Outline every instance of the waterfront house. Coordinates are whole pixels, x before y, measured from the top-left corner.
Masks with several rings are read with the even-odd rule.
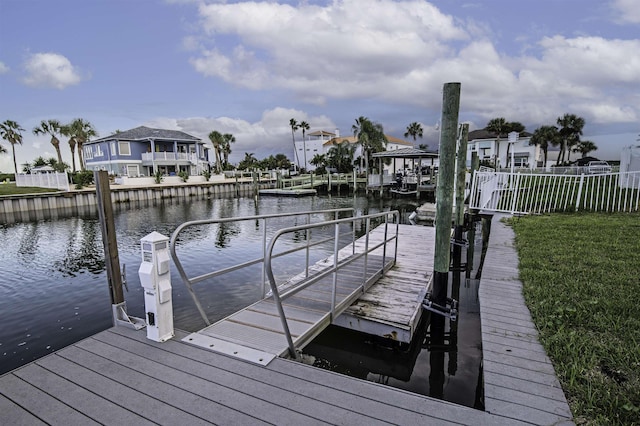
[[[345,142],[352,144],[356,144],[356,149],[354,155],[354,160],[362,155],[361,146],[359,145],[356,137],[352,135],[345,137],[341,137],[338,128],[334,132],[330,132],[322,130],[309,133],[305,141],[296,141],[296,154],[302,166],[309,170],[314,170],[315,166],[310,163],[314,156],[320,154],[326,155],[333,146]],[[386,151],[390,151],[400,149],[413,148],[413,143],[389,135],[385,135],[388,141],[386,147]]]
[[[541,148],[535,145],[530,145],[531,134],[527,132],[521,132],[516,140],[510,142],[508,135],[504,134],[499,137],[493,132],[488,131],[484,129],[480,129],[469,132],[468,136],[467,159],[467,165],[471,165],[472,153],[476,152],[481,162],[487,163],[497,168],[511,168],[512,150],[513,152],[513,166],[516,168],[527,168],[531,169],[547,166],[542,164],[544,160],[544,155]]]
[[[152,128],[141,126],[130,130],[119,132],[112,135],[84,143],[83,152],[86,169],[91,170],[106,170],[111,174],[130,177],[151,176],[158,171],[166,175],[176,175],[181,171],[185,171],[192,175],[199,175],[210,168],[209,150],[201,139],[181,131]]]

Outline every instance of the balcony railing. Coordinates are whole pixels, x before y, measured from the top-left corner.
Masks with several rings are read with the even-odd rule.
[[[160,162],[164,161],[169,162],[178,161],[182,161],[195,163],[199,161],[206,161],[206,158],[198,158],[197,154],[193,153],[171,152],[156,152],[152,153],[142,153],[142,162]]]

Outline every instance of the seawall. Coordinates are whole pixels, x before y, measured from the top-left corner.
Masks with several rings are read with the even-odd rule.
[[[67,216],[75,214],[86,214],[94,211],[97,204],[96,192],[93,188],[62,192],[58,192],[4,196],[0,198],[0,222],[9,223]],[[155,202],[166,199],[219,197],[234,196],[250,196],[257,194],[258,190],[271,188],[275,186],[270,182],[255,183],[251,181],[242,182],[230,181],[223,182],[211,182],[179,184],[163,184],[141,187],[118,185],[110,185],[112,202],[116,207],[120,204]]]

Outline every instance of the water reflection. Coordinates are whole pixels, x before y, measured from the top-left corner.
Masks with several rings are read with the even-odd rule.
[[[0,374],[111,326],[111,310],[100,228],[95,207],[85,207],[78,212],[62,209],[47,213],[31,213],[0,217],[0,240],[3,244],[3,260],[0,264],[0,339]],[[371,206],[363,196],[301,198],[231,198],[197,197],[114,204],[114,221],[121,265],[126,265],[129,291],[125,293],[129,314],[144,318],[144,296],[137,273],[140,262],[140,239],[154,231],[169,236],[181,223],[190,220],[348,207],[354,207],[357,214],[395,208],[394,199],[387,204],[376,201]],[[263,223],[248,221],[231,226],[189,229],[181,238],[180,247],[187,263],[196,271],[207,272],[248,256],[260,247]],[[196,289],[211,318],[221,318],[253,302],[262,294],[262,282],[240,273],[232,278],[210,283]],[[172,267],[175,326],[186,331],[201,328],[202,321],[176,270]],[[269,231],[305,221],[300,217],[297,222],[276,222],[268,225]],[[403,216],[407,216],[420,204],[403,202]],[[289,238],[296,243],[305,241],[306,234],[302,233]],[[260,275],[251,269],[247,274]]]

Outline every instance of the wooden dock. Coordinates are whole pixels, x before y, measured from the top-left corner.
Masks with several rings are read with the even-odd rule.
[[[485,412],[321,369],[283,358],[275,358],[265,366],[231,357],[182,342],[188,333],[177,330],[175,338],[163,343],[147,340],[145,330],[137,331],[121,327],[112,328],[19,368],[0,377],[0,424],[17,425],[62,424],[66,425],[117,424],[189,424],[252,424],[303,425],[328,424],[375,425],[379,424],[482,425],[572,424],[571,415],[548,358],[537,340],[535,331],[519,291],[513,233],[502,224],[494,221],[480,292],[483,345]],[[404,261],[399,252],[398,265]]]

